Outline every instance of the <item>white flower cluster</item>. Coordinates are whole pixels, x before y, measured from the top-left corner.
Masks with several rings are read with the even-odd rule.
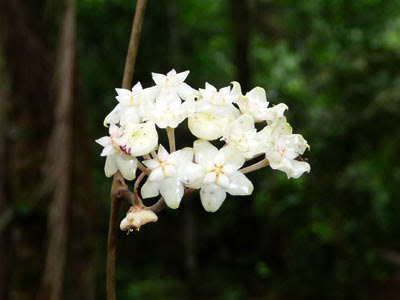
[[[252,182],[243,174],[252,167],[242,168],[246,161],[263,155],[262,165],[285,172],[288,177],[298,178],[305,172],[310,172],[310,164],[299,158],[309,146],[301,135],[292,133],[292,129],[283,114],[289,108],[283,103],[270,107],[263,88],[257,87],[243,95],[239,83],[233,82],[233,88],[228,86],[218,90],[207,82],[204,89],[195,90],[184,82],[190,71],[177,73],[173,70],[166,75],[152,73],[155,86],[143,89],[139,82],[130,90],[118,89],[116,98],[119,103],[105,119],[104,124],[109,127],[109,135],[95,141],[104,147],[101,156],[106,156],[105,173],[109,178],[119,170],[125,179],[132,180],[136,177],[137,165],[142,163],[149,171],[149,175],[141,190],[142,198],[150,198],[161,194],[168,206],[177,209],[186,190],[199,189],[202,204],[206,211],[216,212],[226,198],[226,193],[233,195],[250,195],[253,190]],[[187,118],[190,131],[196,138],[192,148],[187,147],[170,153],[158,142],[157,127],[172,130]],[[220,150],[209,141],[223,140],[225,144]],[[264,128],[258,131],[254,123],[262,123]]]

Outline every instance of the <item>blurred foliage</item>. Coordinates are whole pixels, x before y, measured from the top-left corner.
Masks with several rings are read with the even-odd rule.
[[[306,155],[313,170],[301,178],[287,180],[284,174],[266,168],[249,176],[256,183],[253,197],[229,197],[217,213],[209,214],[202,209],[197,193],[183,203],[179,211],[165,210],[160,214],[158,222],[128,236],[120,232],[118,243],[117,270],[117,293],[120,299],[292,299],[367,299],[372,290],[390,281],[399,269],[384,255],[389,251],[400,251],[400,71],[400,2],[393,0],[249,0],[251,32],[249,57],[252,85],[265,87],[270,103],[286,102],[290,109],[287,116],[295,131],[304,135],[312,148]],[[104,299],[106,240],[108,222],[110,179],[105,178],[103,171],[104,161],[94,140],[108,132],[102,127],[104,116],[116,105],[114,88],[120,86],[135,2],[122,0],[78,0],[77,66],[78,100],[87,120],[93,164],[92,176],[97,206],[96,233],[87,250],[95,254],[96,298]],[[151,83],[151,72],[165,73],[174,68],[191,71],[187,82],[196,88],[203,87],[205,80],[221,88],[235,79],[236,67],[232,62],[235,49],[230,0],[175,0],[148,2],[134,80],[148,87]],[[197,267],[189,273],[185,266],[184,217],[188,200],[193,205],[195,225],[195,251]],[[18,215],[27,215],[37,201],[29,194],[18,209]],[[53,41],[54,29],[48,29],[49,41]],[[36,225],[37,236],[41,227]]]

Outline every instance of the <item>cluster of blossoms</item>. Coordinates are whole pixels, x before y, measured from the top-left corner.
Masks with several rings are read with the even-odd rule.
[[[227,193],[238,196],[249,195],[253,192],[253,184],[244,174],[250,171],[267,166],[285,172],[288,178],[298,178],[305,172],[310,172],[310,165],[300,157],[309,146],[300,134],[294,134],[284,115],[288,107],[283,103],[270,107],[263,88],[257,87],[243,95],[239,83],[233,81],[232,88],[228,86],[218,90],[207,82],[204,89],[195,90],[184,82],[190,71],[177,73],[173,70],[166,75],[152,73],[155,86],[144,89],[139,82],[130,90],[116,88],[118,104],[105,119],[104,125],[109,128],[109,135],[96,140],[104,148],[100,156],[106,156],[105,173],[108,178],[119,171],[125,179],[132,180],[136,178],[137,167],[148,174],[147,180],[140,189],[142,198],[156,197],[161,194],[169,208],[178,208],[186,190],[200,189],[201,202],[206,211],[215,212],[222,205]],[[174,129],[187,118],[190,132],[196,137],[192,147],[175,150]],[[169,142],[169,152],[159,142],[157,127],[168,131]],[[245,162],[256,158],[260,159],[257,163],[243,168]],[[226,144],[219,149],[210,142],[219,140]],[[260,131],[256,127],[256,122],[265,126]]]

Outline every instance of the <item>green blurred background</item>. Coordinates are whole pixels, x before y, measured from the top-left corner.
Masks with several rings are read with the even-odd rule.
[[[285,103],[290,107],[287,116],[294,129],[308,140],[312,150],[305,154],[311,166],[311,173],[289,181],[282,172],[263,169],[249,175],[256,187],[252,197],[228,197],[219,211],[213,214],[204,212],[197,192],[184,201],[178,210],[167,209],[159,214],[159,221],[129,235],[118,232],[117,267],[117,293],[118,299],[380,299],[400,299],[400,0],[176,0],[164,1],[148,0],[134,78],[145,86],[151,85],[151,72],[165,73],[174,68],[178,71],[191,70],[187,83],[196,88],[204,87],[205,80],[220,88],[235,80],[239,80],[246,91],[257,85],[265,88],[270,104]],[[0,108],[1,112],[0,211],[0,299],[43,299],[39,290],[43,284],[48,236],[55,225],[47,225],[54,194],[48,175],[53,165],[48,163],[52,145],[50,137],[57,123],[54,75],[57,71],[60,35],[65,8],[64,1],[46,0],[0,0]],[[101,148],[94,140],[108,133],[102,124],[105,116],[116,104],[114,87],[120,87],[136,1],[124,0],[76,0],[76,59],[74,65],[74,100],[72,110],[72,177],[68,206],[64,212],[67,220],[67,237],[59,260],[65,259],[60,299],[105,299],[105,265],[111,179],[106,178],[103,171],[104,159],[99,156]],[[184,129],[178,132],[178,146],[191,143]],[[129,206],[123,204],[121,218]]]

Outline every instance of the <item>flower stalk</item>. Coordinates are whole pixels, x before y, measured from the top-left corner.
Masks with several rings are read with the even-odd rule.
[[[166,129],[168,137],[170,152],[171,153],[176,151],[175,135],[174,128],[168,127]]]
[[[240,169],[240,171],[244,174],[260,169],[269,165],[269,161],[265,158],[264,159],[247,167]]]

